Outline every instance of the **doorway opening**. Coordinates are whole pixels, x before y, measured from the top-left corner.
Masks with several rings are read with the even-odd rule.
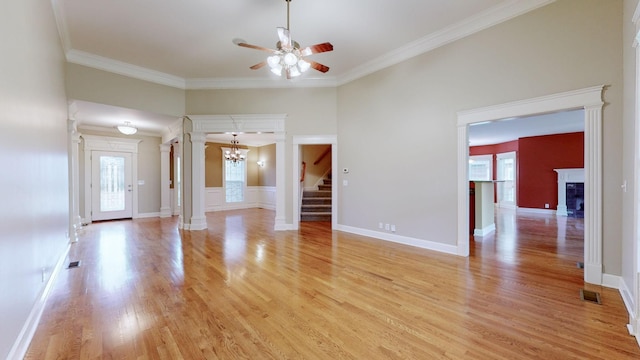
[[[593,284],[602,284],[602,140],[602,108],[604,103],[602,99],[604,85],[588,88],[493,106],[465,111],[458,112],[458,254],[462,256],[469,256],[469,209],[468,170],[469,146],[468,127],[472,124],[503,119],[577,109],[584,109],[585,191],[584,201],[589,205],[585,208],[584,228],[584,281]]]

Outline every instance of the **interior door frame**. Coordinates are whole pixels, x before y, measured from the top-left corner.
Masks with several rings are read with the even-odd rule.
[[[457,215],[458,231],[458,255],[469,256],[469,208],[468,159],[469,155],[468,128],[470,124],[489,121],[569,110],[584,109],[585,190],[585,201],[588,205],[585,210],[584,227],[584,282],[600,285],[609,278],[603,277],[602,249],[603,245],[602,225],[603,221],[602,196],[603,171],[602,164],[603,144],[602,146],[603,95],[605,84],[581,89],[481,108],[458,112],[457,117],[458,135],[457,139],[458,173],[458,211]]]
[[[338,222],[338,200],[339,196],[337,183],[338,179],[338,156],[337,135],[294,135],[292,140],[292,172],[293,176],[292,181],[292,199],[293,219],[292,230],[298,230],[300,221],[300,206],[301,196],[300,192],[301,156],[301,147],[305,145],[331,145],[332,169],[332,213],[331,228],[336,230]]]
[[[92,177],[91,173],[92,169],[92,151],[98,151],[131,153],[131,180],[133,185],[132,202],[132,218],[138,218],[138,179],[137,175],[138,163],[138,145],[142,139],[135,139],[112,137],[88,135],[82,134],[84,158],[84,184],[81,190],[84,196],[84,211],[83,224],[88,224],[92,222],[91,209],[92,211],[92,196],[91,185]]]
[[[93,150],[91,152],[92,167],[91,171],[92,183],[96,185],[91,187],[92,207],[91,212],[92,220],[111,220],[132,218],[133,192],[133,183],[132,176],[133,172],[132,165],[132,153],[126,152],[121,152]],[[113,211],[101,211],[102,201],[101,194],[102,185],[101,181],[102,177],[102,163],[97,161],[104,156],[124,158],[124,185],[125,205],[123,210]]]

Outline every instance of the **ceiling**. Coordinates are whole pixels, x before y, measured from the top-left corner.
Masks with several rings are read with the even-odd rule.
[[[469,126],[469,146],[477,146],[502,143],[518,139],[519,138],[563,133],[580,132],[584,131],[584,110],[573,110],[542,115],[518,118],[511,118],[476,124]]]
[[[278,38],[276,28],[287,26],[287,4],[285,0],[108,0],[51,0],[67,60],[74,63],[178,88],[193,89],[338,86],[545,5],[554,0],[426,0],[384,1],[358,0],[292,0],[290,4],[290,29],[293,39],[304,46],[325,42],[333,43],[334,51],[311,55],[311,59],[331,67],[326,74],[312,70],[293,80],[275,77],[267,68],[251,71],[250,66],[265,60],[267,52],[239,47],[233,43],[234,39],[242,39],[251,44],[273,48]],[[144,134],[158,135],[176,121],[176,117],[119,108],[75,100],[75,116],[81,128],[112,128],[126,121],[131,121]],[[257,138],[255,144],[263,142]]]

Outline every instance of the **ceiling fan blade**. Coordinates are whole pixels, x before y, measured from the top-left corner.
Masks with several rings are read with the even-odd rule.
[[[237,43],[237,45],[243,47],[247,48],[254,49],[271,53],[275,53],[277,51],[272,49],[271,49],[260,46],[250,44],[241,42],[243,43]]]
[[[333,51],[333,46],[330,42],[326,42],[324,43],[318,44],[307,47],[303,49],[301,49],[301,55],[303,56],[307,56],[313,54],[325,52]]]
[[[266,61],[262,61],[262,62],[256,64],[250,67],[250,69],[255,70],[259,69],[265,66],[267,63]]]
[[[304,61],[308,62],[311,66],[313,68],[323,73],[325,73],[329,71],[329,67],[327,66],[311,60],[305,59]]]
[[[289,30],[283,27],[278,27],[277,29],[278,35],[281,45],[283,49],[291,49],[292,45],[290,34]]]

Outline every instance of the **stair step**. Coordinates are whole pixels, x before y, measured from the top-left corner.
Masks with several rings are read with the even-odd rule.
[[[301,213],[320,213],[318,212],[331,213],[332,208],[330,204],[322,204],[320,205],[302,205],[301,209]]]
[[[301,221],[331,221],[331,213],[315,213],[317,212],[307,213],[303,212],[302,214],[301,212]]]
[[[330,184],[322,184],[317,186],[320,191],[331,191],[332,187],[332,185]]]
[[[316,190],[314,191],[304,191],[303,196],[304,197],[326,197],[330,198],[332,196],[332,192],[329,190],[330,191],[324,190]]]
[[[325,179],[327,178],[323,179],[323,184],[326,185],[330,185],[332,184],[332,180],[330,179]]]
[[[303,198],[302,200],[302,204],[305,205],[317,205],[326,204],[330,205],[331,203],[331,198],[329,197],[321,197],[317,198],[311,197],[313,198]]]

